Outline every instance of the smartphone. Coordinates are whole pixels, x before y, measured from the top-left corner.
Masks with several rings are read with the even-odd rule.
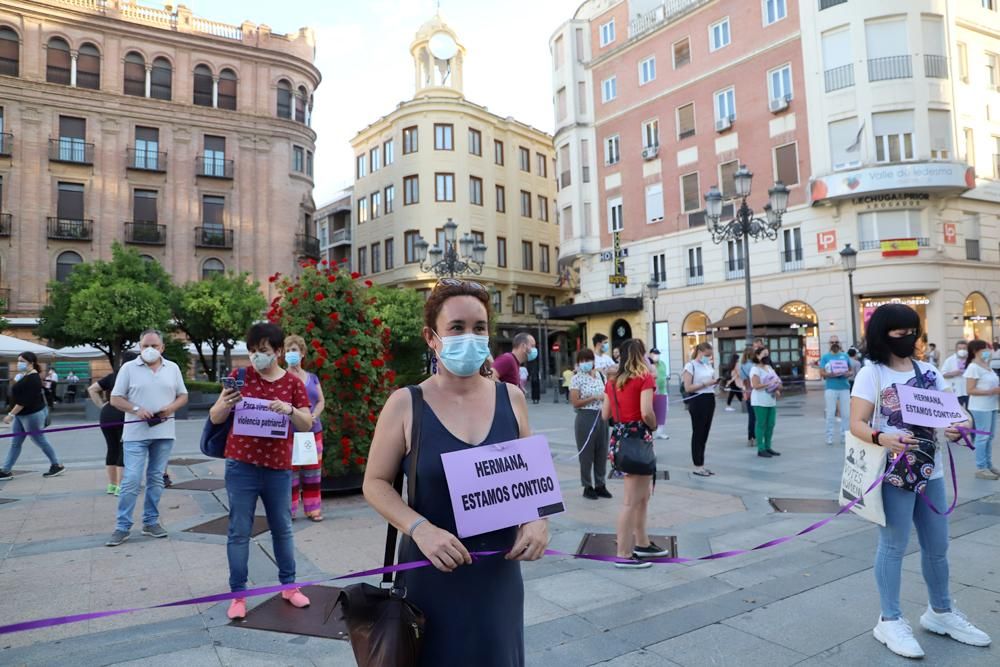
[[[240,381],[236,378],[227,376],[221,379],[221,383],[224,389],[231,390],[236,390],[243,386],[244,383]]]

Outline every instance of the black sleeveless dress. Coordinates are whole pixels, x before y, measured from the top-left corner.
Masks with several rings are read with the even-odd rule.
[[[476,560],[447,574],[429,566],[403,574],[407,596],[426,616],[426,633],[420,665],[427,667],[469,666],[484,667],[522,667],[524,663],[523,613],[524,593],[519,561],[506,561],[502,554]],[[441,458],[442,454],[465,449],[472,446],[458,439],[445,428],[426,402],[423,408],[417,474],[415,510],[436,526],[456,534],[456,526]],[[519,439],[519,427],[504,383],[497,383],[495,414],[488,436],[477,446]],[[469,551],[505,551],[514,545],[517,528],[509,528],[461,540]],[[426,558],[413,541],[407,538],[400,545],[399,562],[409,562]],[[405,471],[409,465],[407,455],[403,463]]]

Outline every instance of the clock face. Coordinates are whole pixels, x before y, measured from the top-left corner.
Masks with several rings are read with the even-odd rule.
[[[452,36],[445,32],[436,32],[429,40],[428,47],[431,53],[436,59],[444,61],[450,60],[457,54],[458,48],[457,44]]]

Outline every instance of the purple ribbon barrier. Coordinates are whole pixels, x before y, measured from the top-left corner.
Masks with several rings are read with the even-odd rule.
[[[28,437],[38,435],[100,428],[108,428],[120,426],[142,420],[133,420],[128,422],[124,421],[120,422],[101,423],[42,429],[33,431],[25,431],[18,433],[8,433],[0,434],[0,439],[14,438],[17,435]],[[159,423],[175,419],[172,415],[171,417],[159,418]]]

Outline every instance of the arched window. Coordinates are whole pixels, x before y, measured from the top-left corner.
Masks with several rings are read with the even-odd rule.
[[[804,340],[806,359],[805,374],[806,380],[820,379],[818,363],[823,351],[821,347],[817,313],[811,306],[804,302],[795,300],[787,303],[781,307],[780,311],[793,316],[811,322],[812,326],[806,328],[804,334]],[[848,346],[853,345],[855,341],[855,335],[848,334],[846,342]]]
[[[213,107],[213,78],[212,71],[205,65],[197,65],[194,70],[193,85],[194,105]]]
[[[89,43],[85,43],[79,47],[77,62],[77,72],[76,83],[77,87],[98,90],[100,89],[100,76],[101,68],[100,53],[98,49],[94,44]]]
[[[61,282],[66,280],[77,265],[82,263],[83,259],[78,253],[71,251],[62,252],[57,258],[56,265],[56,281]]]
[[[202,279],[205,280],[209,279],[215,276],[223,275],[225,272],[225,266],[223,262],[216,258],[210,258],[205,260],[202,266]]]
[[[693,311],[687,315],[683,321],[682,326],[683,347],[682,352],[685,362],[692,357],[695,347],[699,344],[708,340],[708,331],[709,318],[704,312],[698,311]]]
[[[964,336],[965,340],[980,339],[992,344],[993,339],[993,322],[991,309],[985,297],[980,292],[972,292],[965,301],[963,309],[964,329]]]
[[[140,259],[149,264],[156,264],[157,260],[153,256],[145,254],[140,255]]]
[[[228,68],[222,70],[219,75],[218,94],[218,109],[236,110],[237,94],[237,78],[234,71]]]
[[[151,98],[168,101],[172,99],[172,67],[170,61],[163,57],[159,57],[153,60],[151,75]]]
[[[298,93],[295,100],[295,120],[298,122],[305,123],[305,109],[308,99],[308,94],[304,86],[300,86],[298,89]]]
[[[71,84],[71,57],[69,45],[64,39],[58,37],[54,37],[49,40],[47,47],[47,62],[46,79],[48,82],[66,85]]]
[[[729,318],[729,317],[740,314],[745,312],[745,308],[740,306],[735,306],[728,309],[725,313],[723,319]]]
[[[145,97],[146,93],[145,86],[145,63],[144,58],[139,52],[131,51],[126,54],[124,64],[124,93],[127,95]]]
[[[277,85],[277,116],[280,118],[292,119],[292,86],[287,80],[281,79]]]
[[[10,28],[5,26],[0,28],[0,75],[19,76],[19,38],[16,32]]]

